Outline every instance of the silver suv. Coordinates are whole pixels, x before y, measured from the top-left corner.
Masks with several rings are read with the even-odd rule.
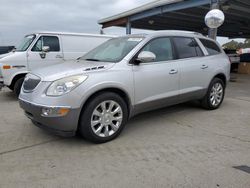
[[[214,41],[194,32],[178,31],[161,31],[149,34],[137,35],[132,35],[111,39],[88,53],[76,61],[53,66],[34,71],[26,76],[19,99],[20,105],[24,110],[27,117],[31,119],[35,125],[61,135],[72,136],[78,131],[82,136],[91,141],[100,143],[109,141],[118,136],[129,118],[139,113],[167,106],[192,100],[199,100],[202,106],[210,110],[217,109],[223,101],[226,84],[229,79],[230,61],[220,46]]]

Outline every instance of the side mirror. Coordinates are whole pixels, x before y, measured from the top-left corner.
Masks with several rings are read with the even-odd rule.
[[[148,62],[154,61],[156,59],[156,55],[153,53],[149,51],[143,51],[140,53],[139,54],[136,60],[136,64]]]
[[[43,52],[49,52],[50,48],[49,46],[43,46],[42,49]]]
[[[43,46],[42,48],[42,52],[39,53],[41,58],[44,59],[46,58],[46,53],[49,52],[50,48],[49,46]]]

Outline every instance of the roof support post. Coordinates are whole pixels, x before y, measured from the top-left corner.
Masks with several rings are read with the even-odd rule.
[[[126,28],[126,33],[127,35],[131,34],[131,23],[129,18],[127,19]]]
[[[216,29],[209,28],[208,33],[208,37],[213,39],[216,40],[217,34],[217,30],[219,29],[215,28]],[[211,0],[210,10],[215,9],[219,9],[219,0]]]

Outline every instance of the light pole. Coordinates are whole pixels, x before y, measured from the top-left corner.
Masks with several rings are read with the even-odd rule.
[[[207,14],[205,17],[205,22],[208,27],[209,27],[208,36],[213,39],[216,40],[217,32],[217,28],[221,26],[224,22],[225,18],[224,14],[221,10],[217,9],[219,8],[219,0],[211,0],[211,9]]]

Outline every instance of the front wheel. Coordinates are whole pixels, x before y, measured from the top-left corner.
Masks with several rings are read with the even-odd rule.
[[[14,90],[14,88],[11,84],[10,86],[6,86],[12,91]]]
[[[20,78],[15,82],[13,90],[17,97],[19,96],[21,89],[24,79],[25,78]]]
[[[202,99],[201,103],[203,107],[207,109],[212,110],[219,108],[221,104],[223,101],[225,93],[225,86],[224,82],[220,79],[218,78],[214,78],[211,82],[208,89],[206,96]]]
[[[121,132],[126,122],[127,122],[128,114],[127,106],[123,99],[118,95],[114,93],[110,92],[104,92],[106,93],[101,93],[90,100],[86,105],[81,115],[79,126],[79,130],[81,135],[85,138],[93,142],[98,143],[103,143],[111,140],[117,137]]]

